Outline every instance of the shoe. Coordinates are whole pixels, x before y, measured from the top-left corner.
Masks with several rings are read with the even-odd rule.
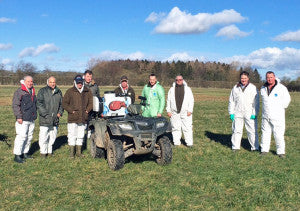
[[[279,156],[278,154],[279,158],[285,158],[285,154],[279,154]]]
[[[32,159],[34,158],[27,153],[24,153],[23,156],[24,159]]]
[[[269,153],[267,152],[262,152],[261,151],[260,156],[265,156]]]
[[[20,155],[15,155],[14,161],[18,163],[24,163],[25,162]]]
[[[194,146],[192,145],[187,145],[188,148],[192,148]]]
[[[48,153],[47,156],[49,157],[53,157],[53,153]]]
[[[240,150],[238,149],[232,149],[233,154],[234,153],[236,153]]]

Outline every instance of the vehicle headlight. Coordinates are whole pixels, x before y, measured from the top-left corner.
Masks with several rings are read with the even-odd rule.
[[[164,126],[166,124],[163,122],[159,122],[156,124],[156,128],[160,128]]]
[[[123,130],[133,130],[133,128],[131,124],[119,124],[119,127]]]

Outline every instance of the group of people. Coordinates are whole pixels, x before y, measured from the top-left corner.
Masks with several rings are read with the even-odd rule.
[[[260,91],[262,106],[261,142],[260,144],[262,157],[270,151],[271,134],[273,133],[276,145],[276,153],[281,158],[285,158],[285,142],[284,138],[285,128],[285,110],[288,106],[291,100],[290,95],[287,89],[275,76],[274,72],[270,71],[266,73],[266,81]],[[240,148],[244,124],[246,129],[249,142],[251,147],[251,151],[259,151],[259,142],[257,122],[257,118],[259,111],[259,93],[255,86],[249,82],[249,73],[245,71],[240,73],[240,82],[234,86],[229,97],[229,104],[228,109],[230,117],[232,121],[232,135],[231,139],[233,152],[237,152]]]
[[[47,81],[47,86],[41,88],[36,97],[32,76],[25,76],[21,82],[21,87],[14,93],[12,106],[16,121],[15,125],[16,131],[16,137],[14,143],[14,161],[18,163],[23,163],[27,159],[33,158],[28,154],[33,135],[37,113],[39,114],[39,124],[40,128],[39,135],[39,144],[41,157],[51,157],[53,154],[53,147],[57,134],[59,121],[66,109],[68,116],[68,121],[67,125],[68,135],[68,144],[70,147],[70,157],[82,157],[82,147],[84,140],[88,120],[93,108],[93,96],[100,97],[99,87],[92,78],[94,73],[87,69],[83,75],[76,75],[73,86],[67,90],[63,97],[61,90],[56,85],[56,78],[51,76]],[[166,109],[171,122],[174,145],[177,146],[181,144],[181,137],[183,132],[186,144],[189,147],[193,146],[192,113],[193,113],[194,99],[191,89],[187,85],[182,76],[178,75],[175,82],[168,92],[167,105]],[[157,80],[154,73],[149,76],[149,83],[145,85],[142,92],[142,96],[146,98],[146,105],[143,109],[143,117],[161,117],[165,106],[165,93],[163,88]],[[135,93],[133,88],[129,85],[127,76],[122,76],[119,85],[115,90],[115,94],[125,94],[131,98],[131,103],[135,103]]]

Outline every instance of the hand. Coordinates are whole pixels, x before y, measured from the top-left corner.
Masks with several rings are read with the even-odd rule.
[[[167,113],[170,118],[172,115],[172,114],[173,113],[169,112]]]
[[[187,116],[191,116],[193,114],[191,112],[187,112]]]
[[[252,120],[256,119],[256,115],[251,115],[250,119],[254,119]]]
[[[57,116],[59,118],[62,116],[58,113]]]
[[[74,114],[76,112],[74,111],[71,113]]]
[[[230,114],[230,118],[233,122],[234,119],[235,114],[234,116],[234,114]]]
[[[89,112],[86,110],[85,112],[88,114]]]
[[[157,117],[161,117],[162,116],[159,112],[157,115]]]
[[[24,123],[23,122],[23,120],[21,119],[17,119],[17,122],[20,124]]]

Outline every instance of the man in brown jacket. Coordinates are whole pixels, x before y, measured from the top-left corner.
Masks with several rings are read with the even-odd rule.
[[[88,113],[93,109],[92,95],[91,90],[84,86],[83,79],[81,75],[77,75],[74,79],[74,86],[66,91],[63,100],[63,107],[68,113],[68,143],[70,147],[70,155],[73,159],[75,156],[75,150],[78,157],[82,156],[81,151],[82,146],[88,119]]]

